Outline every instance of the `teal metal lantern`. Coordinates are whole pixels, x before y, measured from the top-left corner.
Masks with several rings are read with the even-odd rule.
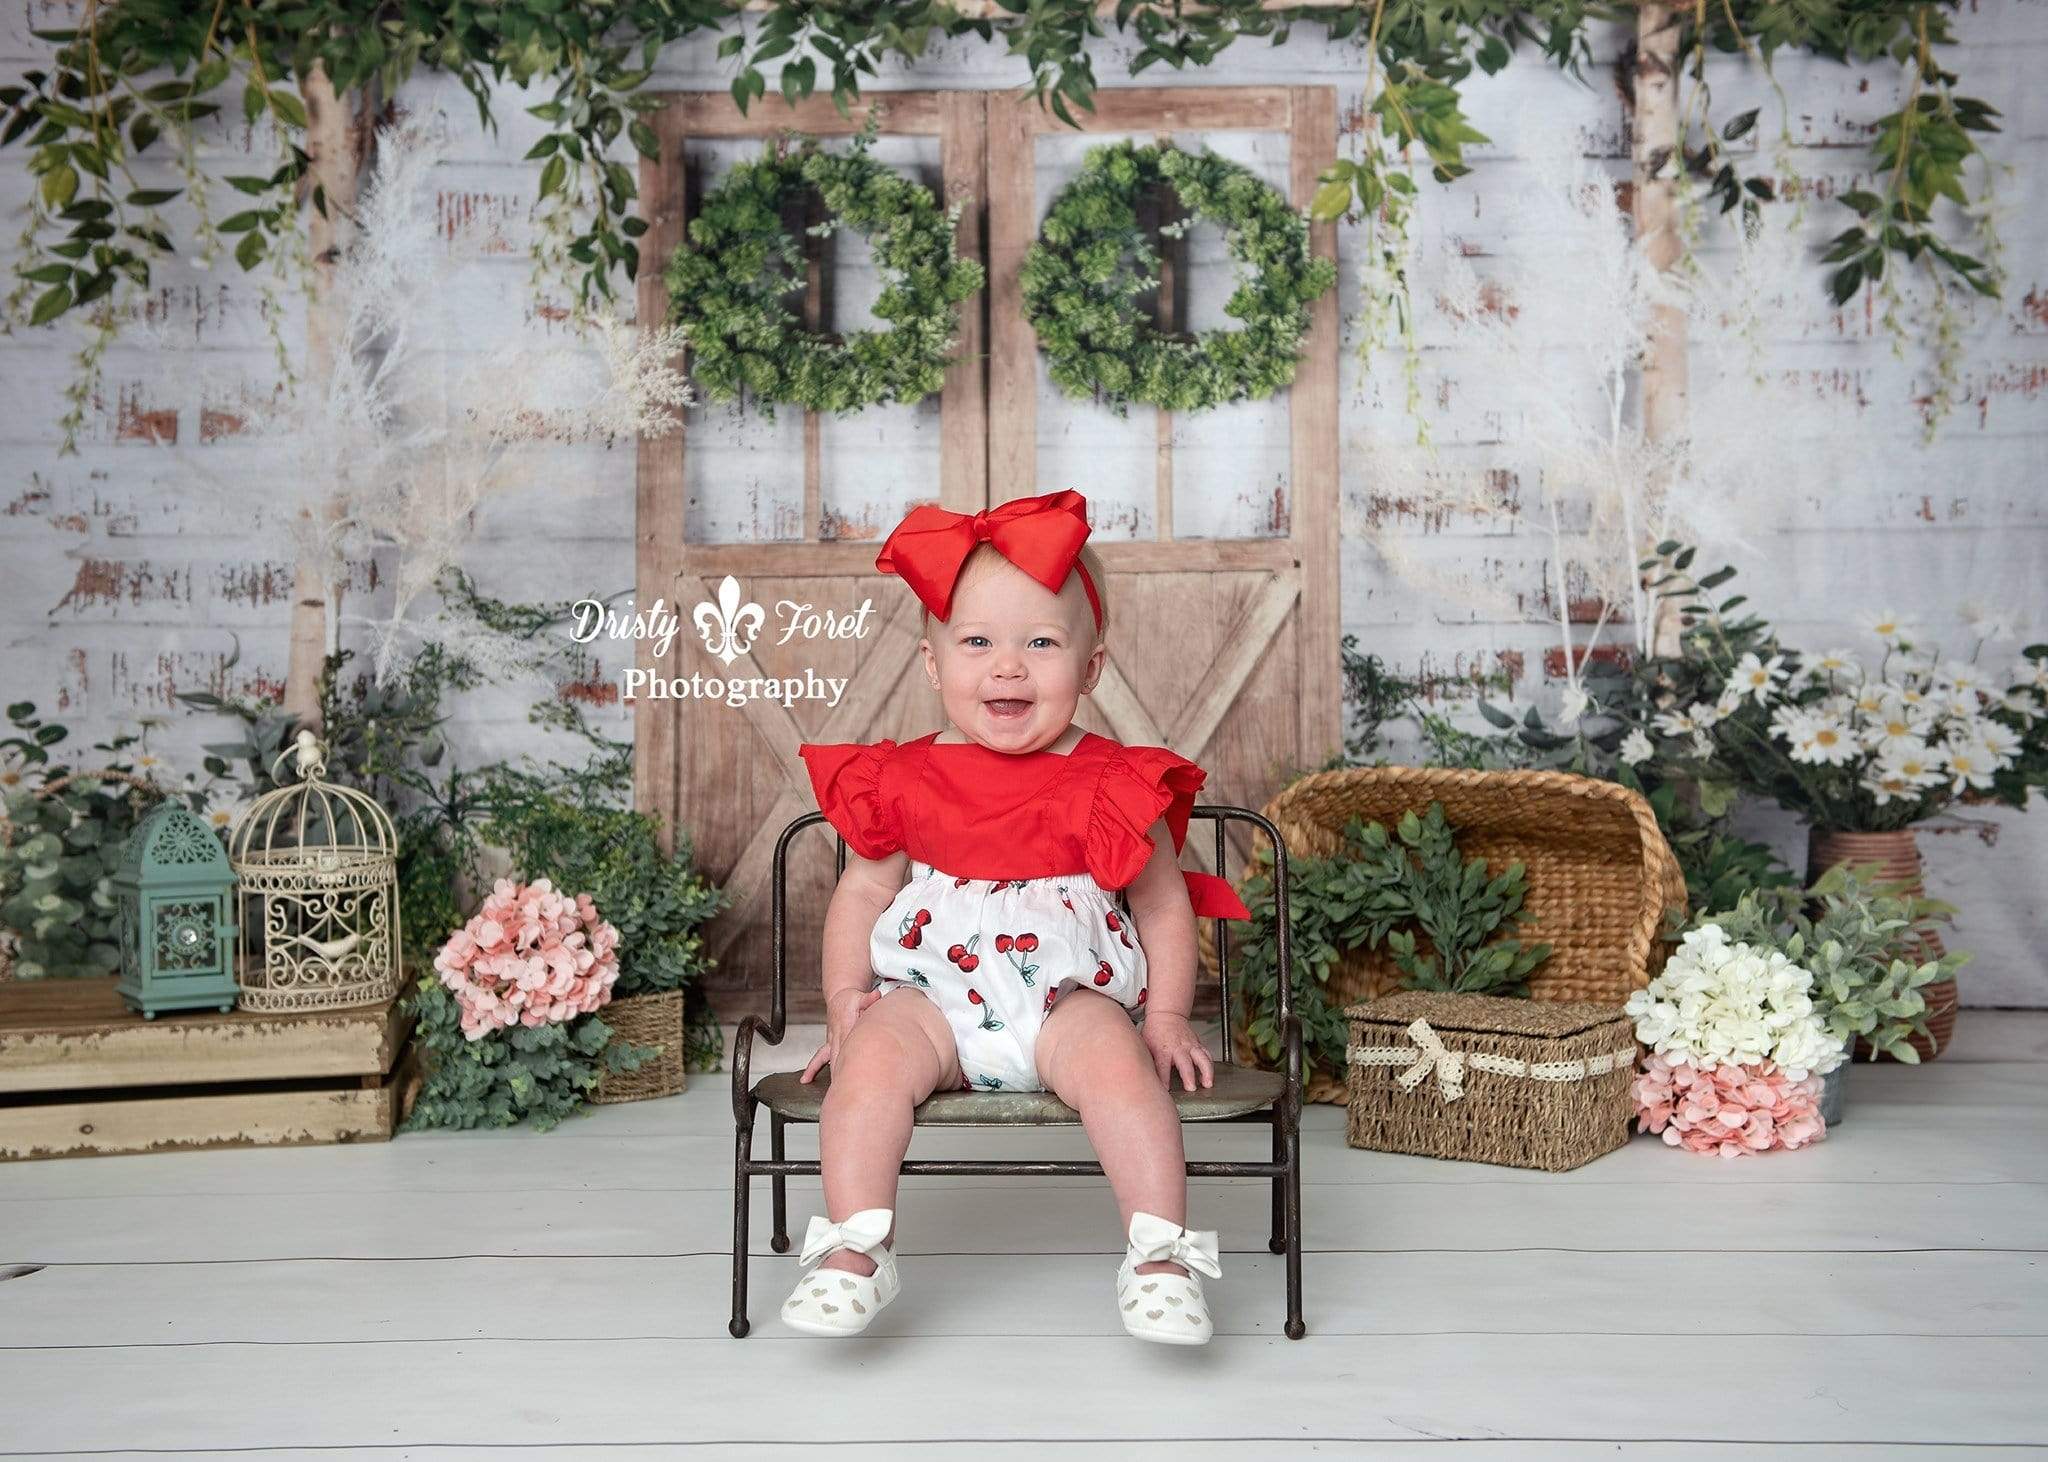
[[[221,843],[208,825],[183,806],[167,801],[148,814],[133,832],[113,882],[118,910],[122,971],[116,986],[123,998],[149,1020],[161,1012],[210,1007],[226,1012],[235,1006],[238,990],[234,968],[236,925],[232,920],[234,876]]]

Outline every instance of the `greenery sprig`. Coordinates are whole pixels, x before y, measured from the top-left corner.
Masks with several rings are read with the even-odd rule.
[[[1311,253],[1307,221],[1279,192],[1240,165],[1209,153],[1125,141],[1089,148],[1082,170],[1055,200],[1019,272],[1024,311],[1047,353],[1051,379],[1070,396],[1102,395],[1120,415],[1132,400],[1176,411],[1201,410],[1234,400],[1261,400],[1293,381],[1312,301],[1336,283],[1335,263]],[[1138,222],[1138,205],[1148,190],[1170,185],[1190,216],[1161,230],[1181,234],[1197,218],[1222,225],[1228,251],[1241,268],[1225,312],[1243,322],[1241,328],[1207,330],[1195,339],[1172,338],[1157,331],[1134,306],[1134,298],[1159,286],[1159,258]]]
[[[1403,814],[1391,835],[1384,825],[1354,816],[1344,829],[1344,846],[1330,858],[1289,858],[1289,909],[1293,1007],[1303,1022],[1304,1065],[1341,1078],[1348,1024],[1326,995],[1328,979],[1343,953],[1387,947],[1408,988],[1526,997],[1529,975],[1551,954],[1550,944],[1525,945],[1514,935],[1525,917],[1526,874],[1519,861],[1491,875],[1484,858],[1463,859],[1440,803],[1432,802],[1423,815]],[[1276,917],[1270,850],[1262,850],[1241,890],[1254,927],[1243,947],[1241,1017],[1254,1047],[1271,1060],[1279,1057],[1277,940],[1270,935]]]
[[[957,255],[954,238],[961,202],[942,211],[929,188],[874,160],[865,152],[879,117],[873,109],[850,154],[825,153],[808,137],[795,151],[771,142],[761,158],[735,167],[706,198],[666,269],[672,320],[689,333],[693,375],[711,400],[731,400],[747,389],[771,416],[778,401],[823,411],[849,412],[883,401],[914,403],[940,390],[957,335],[960,303],[982,288],[986,275],[981,263]],[[827,235],[842,225],[869,235],[883,287],[871,311],[892,328],[852,332],[841,338],[806,331],[782,300],[803,264],[801,247],[782,222],[783,205],[814,187],[832,216],[810,231]]]

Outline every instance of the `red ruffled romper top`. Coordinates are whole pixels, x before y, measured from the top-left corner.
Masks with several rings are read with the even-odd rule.
[[[969,879],[1025,879],[1084,873],[1111,894],[1133,882],[1154,853],[1149,829],[1164,816],[1177,857],[1182,850],[1195,795],[1208,773],[1181,755],[1158,746],[1126,746],[1090,731],[1068,752],[1003,753],[973,742],[940,744],[935,731],[911,742],[800,744],[821,812],[856,853],[873,860],[899,850],[939,871]],[[1182,869],[1195,916],[1249,919],[1249,911],[1226,878]]]

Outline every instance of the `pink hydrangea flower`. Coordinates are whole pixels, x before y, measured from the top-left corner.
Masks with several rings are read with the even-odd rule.
[[[619,974],[617,956],[618,930],[600,917],[589,895],[564,896],[545,877],[525,885],[502,877],[464,928],[451,935],[433,963],[441,981],[453,993],[461,1009],[461,1026],[466,1038],[473,1041],[514,1024],[530,1027],[563,1022],[606,1005]]]
[[[1818,1111],[1821,1078],[1810,1075],[1796,1081],[1770,1061],[1747,1065],[1725,1064],[1702,1068],[1663,1053],[1651,1053],[1632,1086],[1640,1130],[1661,1134],[1665,1144],[1730,1158],[1779,1148],[1794,1149],[1825,1136],[1825,1124]]]

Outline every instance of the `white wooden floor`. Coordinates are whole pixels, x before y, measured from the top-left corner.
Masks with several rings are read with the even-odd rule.
[[[1205,1349],[1157,1348],[1123,1335],[1111,1299],[1121,1242],[1107,1186],[1082,1179],[907,1178],[899,1234],[905,1292],[861,1339],[833,1342],[784,1332],[773,1317],[799,1266],[768,1249],[768,1184],[756,1186],[751,1337],[728,1338],[732,1123],[723,1073],[675,1099],[601,1108],[550,1133],[409,1135],[393,1143],[0,1165],[0,1275],[0,1337],[0,1455],[339,1457],[659,1456],[840,1457],[1263,1459],[1318,1455],[1845,1457],[2048,1444],[2048,1019],[1968,1011],[1955,1054],[1922,1069],[1858,1067],[1847,1122],[1815,1149],[1727,1163],[1676,1152],[1648,1138],[1562,1175],[1362,1153],[1345,1146],[1339,1108],[1310,1107],[1304,1139],[1306,1339],[1285,1340],[1281,1259],[1266,1252],[1267,1189],[1257,1181],[1197,1181],[1190,1222],[1222,1230],[1225,1278],[1208,1283],[1219,1334]],[[1087,1154],[1083,1134],[919,1133],[913,1154]],[[1189,1129],[1190,1154],[1264,1156],[1264,1129]],[[816,1182],[792,1180],[791,1233],[819,1208]],[[793,1129],[792,1152],[814,1155],[814,1129]]]

